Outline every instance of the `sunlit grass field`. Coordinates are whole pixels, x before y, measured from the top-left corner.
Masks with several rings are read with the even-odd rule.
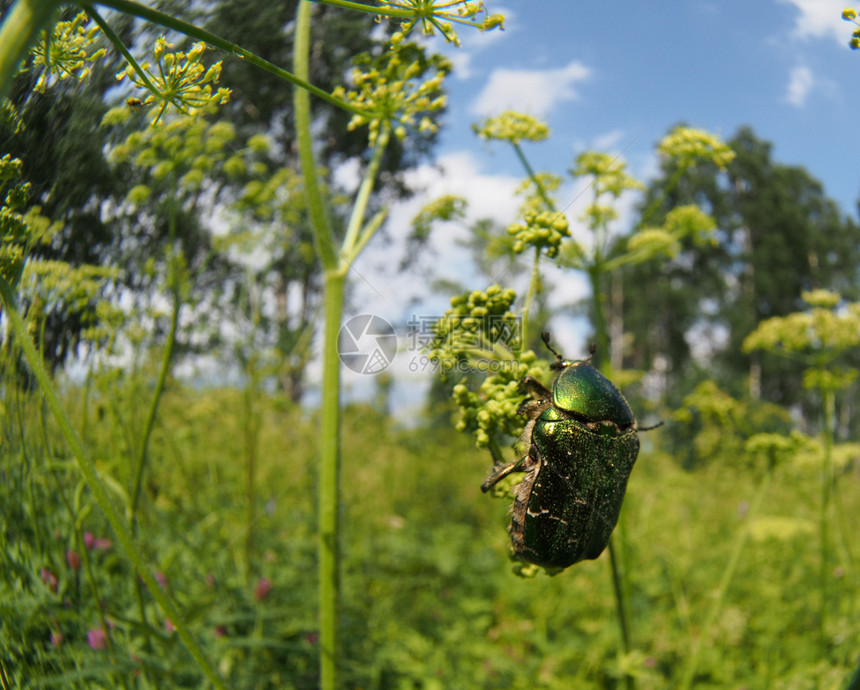
[[[633,653],[622,657],[607,553],[555,575],[519,576],[508,556],[508,501],[487,497],[478,488],[490,470],[490,457],[448,426],[402,429],[371,407],[355,406],[346,409],[343,430],[342,685],[351,688],[618,688],[627,669],[642,689],[676,685],[697,640],[703,636],[695,688],[845,688],[860,653],[856,517],[860,512],[860,464],[856,458],[840,464],[827,538],[829,558],[824,589],[820,586],[819,519],[821,485],[818,467],[792,457],[777,465],[757,518],[749,520],[750,503],[764,475],[763,466],[717,455],[690,471],[661,449],[676,430],[672,423],[648,433],[630,483],[616,537],[628,572]],[[315,485],[319,440],[315,416],[268,395],[226,389],[198,391],[174,385],[167,393],[151,445],[138,538],[157,573],[230,688],[316,688],[318,683]],[[38,396],[5,388],[1,455],[2,565],[0,580],[3,687],[133,687],[143,676],[151,687],[205,687],[198,669],[118,547]],[[140,383],[113,378],[85,390],[67,386],[66,401],[121,511],[128,501],[130,454],[141,424]],[[716,609],[712,627],[704,629],[728,562],[745,529],[738,567]]]

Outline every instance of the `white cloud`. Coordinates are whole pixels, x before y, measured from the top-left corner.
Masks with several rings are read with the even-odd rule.
[[[375,238],[356,263],[357,274],[353,275],[354,303],[361,306],[361,310],[378,314],[394,322],[399,320],[415,301],[423,302],[430,298],[435,302],[431,308],[445,310],[448,297],[433,295],[430,290],[431,280],[438,278],[455,280],[471,286],[477,278],[468,251],[457,245],[458,241],[467,239],[466,225],[483,218],[489,218],[506,225],[514,220],[521,199],[514,194],[520,181],[517,177],[489,173],[483,170],[474,155],[468,152],[453,152],[440,157],[436,165],[423,165],[405,175],[407,184],[417,191],[411,198],[392,205],[385,227],[385,238]],[[434,229],[426,252],[432,272],[423,281],[421,271],[402,272],[397,269],[405,253],[412,220],[423,206],[442,195],[457,195],[468,200],[467,218],[462,222],[439,223]]]
[[[525,112],[538,117],[544,117],[559,103],[577,99],[579,95],[574,86],[590,77],[591,70],[580,62],[575,60],[560,68],[545,70],[519,70],[499,68],[492,72],[486,85],[470,107],[474,114],[484,116],[497,114],[502,111],[509,109]]]
[[[842,11],[846,4],[844,0],[777,0],[784,4],[791,4],[799,10],[799,15],[796,19],[792,35],[800,39],[831,37],[837,40],[841,44],[846,46],[850,38],[852,27],[841,18]]]
[[[810,68],[804,65],[797,65],[791,71],[786,96],[786,101],[796,107],[802,107],[805,103],[809,94],[815,85],[815,78]]]
[[[620,129],[615,129],[600,135],[594,139],[593,144],[590,148],[599,151],[614,151],[620,143],[625,145],[629,143],[628,137],[624,130]]]

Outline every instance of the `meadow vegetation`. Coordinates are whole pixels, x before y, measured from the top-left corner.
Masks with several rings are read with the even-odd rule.
[[[523,113],[504,112],[474,125],[478,137],[512,149],[524,167],[519,214],[504,228],[482,220],[470,226],[477,282],[436,287],[453,294],[450,310],[433,325],[424,355],[441,372],[422,413],[408,424],[392,413],[383,377],[374,403],[342,405],[337,343],[353,263],[385,222],[389,200],[405,193],[402,173],[429,153],[440,125],[450,61],[408,38],[413,29],[456,44],[458,31],[497,29],[503,20],[473,2],[288,2],[266,7],[259,21],[288,28],[268,44],[253,12],[218,2],[206,22],[116,0],[64,10],[50,0],[17,0],[0,27],[3,156],[0,160],[0,293],[3,331],[0,359],[0,687],[215,688],[856,688],[860,683],[860,585],[856,517],[860,512],[860,454],[858,392],[860,230],[804,171],[771,161],[769,146],[744,127],[728,142],[694,127],[674,125],[655,147],[660,170],[653,181],[636,180],[621,157],[593,150],[578,155],[568,176],[586,184],[590,197],[565,216],[562,175],[534,167],[527,146],[551,136],[547,125]],[[511,459],[523,424],[521,379],[530,374],[550,384],[552,359],[539,335],[549,321],[547,262],[586,278],[591,297],[576,307],[591,323],[592,363],[625,390],[641,423],[666,422],[646,432],[615,533],[602,557],[553,573],[513,559],[507,529],[514,476],[489,499],[479,491],[495,460]],[[409,248],[419,254],[438,222],[466,222],[466,200],[448,196],[429,204],[415,220]],[[176,365],[213,358],[236,385],[182,378]],[[689,334],[704,323],[726,334],[707,363],[690,353]],[[301,405],[308,363],[317,356],[323,365],[320,406]],[[491,281],[499,261],[530,276],[525,295]],[[351,195],[335,187],[329,166],[354,160],[361,180]],[[618,228],[620,204],[639,195],[631,226]],[[324,37],[351,36],[356,56]],[[146,20],[138,42],[127,19]],[[197,44],[160,37],[164,28]],[[208,224],[217,209],[227,230]],[[206,45],[232,54],[215,61]],[[83,171],[68,176],[59,160]]]

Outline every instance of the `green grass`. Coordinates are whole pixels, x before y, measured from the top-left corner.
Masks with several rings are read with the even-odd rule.
[[[674,429],[651,432],[632,476],[621,522],[631,583],[633,653],[619,658],[617,625],[607,557],[577,565],[556,576],[517,577],[508,558],[507,503],[482,495],[479,487],[490,468],[490,457],[447,428],[404,430],[369,408],[351,407],[344,414],[343,463],[342,684],[350,688],[615,688],[624,670],[633,671],[640,689],[676,685],[706,616],[760,476],[755,469],[718,456],[696,471],[687,471],[672,457],[655,449]],[[268,395],[258,398],[254,520],[249,523],[243,393],[230,390],[193,391],[174,387],[167,394],[152,441],[140,515],[142,547],[229,688],[315,688],[319,684],[315,486],[319,450],[315,418]],[[0,574],[0,687],[143,687],[142,678],[162,688],[205,686],[201,673],[143,588],[146,623],[141,622],[131,567],[116,547],[86,549],[82,534],[113,537],[36,395],[20,394],[6,386],[0,451],[2,536]],[[817,521],[820,484],[816,467],[791,461],[778,468],[760,513],[795,520],[757,524],[704,645],[695,684],[697,688],[841,688],[847,685],[860,645],[856,565],[849,523],[834,531],[824,654],[817,635],[819,610]],[[144,412],[135,405],[141,391],[120,380],[97,384],[86,407],[79,389],[68,388],[65,399],[81,425],[87,420],[83,435],[122,513],[131,476],[130,461]],[[856,462],[837,479],[843,515],[860,515],[860,478]],[[94,651],[88,642],[88,631],[98,628],[100,600],[112,647]],[[68,566],[67,549],[86,556],[78,571]],[[41,576],[44,568],[57,576],[56,594]],[[272,589],[259,601],[260,578],[269,580]],[[63,634],[62,644],[52,645],[51,632]]]

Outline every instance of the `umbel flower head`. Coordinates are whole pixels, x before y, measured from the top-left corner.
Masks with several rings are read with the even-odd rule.
[[[700,129],[678,126],[662,139],[658,147],[658,153],[665,157],[675,159],[681,167],[686,167],[695,163],[709,160],[717,165],[720,169],[724,169],[736,156],[735,152],[717,136]]]
[[[31,51],[33,67],[41,72],[33,89],[37,92],[44,92],[52,77],[61,80],[72,78],[82,80],[90,73],[92,65],[104,56],[107,51],[103,48],[93,50],[99,31],[95,24],[89,26],[89,18],[85,12],[80,12],[70,21],[56,22],[52,35],[36,43]]]
[[[222,62],[218,61],[206,69],[201,60],[206,48],[204,43],[195,43],[188,52],[172,51],[173,45],[168,43],[163,36],[156,40],[154,52],[157,70],[153,72],[148,62],[136,69],[132,64],[117,75],[117,79],[127,78],[138,87],[147,89],[149,93],[140,103],[145,106],[151,106],[154,113],[152,121],[153,126],[172,107],[186,115],[194,115],[216,104],[224,104],[229,100],[230,90],[221,86],[213,92],[213,85],[219,82]]]
[[[514,235],[514,253],[522,253],[530,247],[535,247],[545,251],[548,257],[552,258],[557,257],[562,240],[566,237],[570,237],[569,225],[566,217],[561,213],[549,211],[541,211],[527,210],[524,215],[524,223],[516,223],[509,226],[507,230],[509,234]]]
[[[536,142],[548,138],[550,131],[546,124],[534,117],[527,114],[510,111],[505,111],[498,115],[487,118],[481,122],[473,125],[473,129],[478,136],[487,140],[504,140],[518,145],[523,140]]]
[[[487,14],[484,3],[465,0],[380,0],[380,4],[383,9],[405,10],[409,15],[401,23],[401,31],[392,36],[392,43],[400,42],[419,22],[424,35],[434,35],[437,30],[450,42],[459,45],[459,39],[452,24],[468,26],[484,31],[496,28],[503,29],[504,18],[501,14],[491,15]],[[485,15],[483,19],[476,19],[480,13]]]
[[[744,351],[762,350],[794,357],[812,365],[804,373],[803,383],[806,388],[835,391],[848,387],[858,375],[857,369],[835,366],[836,361],[845,353],[856,350],[860,345],[860,303],[841,304],[841,296],[837,293],[819,289],[802,293],[802,298],[810,306],[809,310],[763,320],[743,343]]]
[[[483,291],[471,291],[451,299],[451,308],[434,325],[434,338],[429,347],[431,360],[439,364],[443,372],[460,371],[464,374],[452,390],[452,398],[459,410],[456,429],[474,434],[478,447],[486,447],[497,443],[500,436],[517,438],[523,429],[524,419],[516,413],[524,397],[519,382],[528,375],[543,378],[548,374],[548,366],[531,351],[522,352],[518,318],[510,309],[516,297],[515,291],[494,285]],[[476,391],[470,390],[466,374],[470,371],[488,374]]]
[[[374,146],[384,123],[389,123],[395,135],[404,140],[409,128],[428,133],[435,133],[438,127],[433,117],[446,107],[447,99],[442,87],[445,76],[451,71],[452,63],[437,53],[427,58],[415,43],[399,43],[375,58],[366,53],[358,57],[351,76],[352,88],[337,87],[333,92],[333,96],[347,101],[367,114],[354,115],[348,126],[351,130],[363,125],[369,125],[369,144]]]
[[[857,11],[852,8],[845,8],[842,13],[842,18],[853,23],[859,27],[853,30],[852,37],[849,44],[852,49],[860,49],[860,22],[858,22],[858,16]]]

